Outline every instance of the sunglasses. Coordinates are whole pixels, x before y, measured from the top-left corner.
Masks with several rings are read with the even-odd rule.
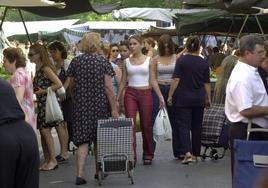
[[[38,53],[30,53],[29,52],[28,57],[32,57]]]
[[[112,52],[119,52],[118,48],[117,50],[112,50]]]

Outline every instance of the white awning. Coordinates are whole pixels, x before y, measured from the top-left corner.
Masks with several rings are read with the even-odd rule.
[[[64,8],[65,6],[65,4],[63,3],[57,3],[53,1],[45,0],[1,0],[0,2],[0,6],[11,7],[41,7],[45,6],[45,7],[49,6],[53,6],[61,8]]]
[[[39,31],[52,32],[56,32],[61,30],[65,28],[69,28],[79,20],[77,19],[73,19],[71,20],[63,20],[43,21],[37,21],[25,22],[25,24],[27,28],[29,34],[38,33]],[[26,34],[26,32],[22,22],[8,22],[8,21],[3,23],[3,30],[6,36],[7,37],[15,35],[22,35]]]
[[[155,8],[123,8],[125,9],[113,10],[112,14],[114,18],[138,18],[148,20],[158,20],[168,22],[172,22],[172,16],[174,16],[177,12],[178,14],[179,9],[173,9]]]

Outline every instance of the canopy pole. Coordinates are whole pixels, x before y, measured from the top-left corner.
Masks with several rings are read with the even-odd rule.
[[[27,35],[27,37],[31,45],[32,45],[32,43],[28,32],[27,28],[25,24],[25,21],[24,21],[22,13],[20,8],[18,8],[19,13],[23,24]]]
[[[7,12],[8,8],[9,7],[5,7],[4,13],[2,18],[0,26],[0,30],[2,30],[3,23],[6,17]]]
[[[263,29],[257,15],[255,15],[255,18],[259,27],[260,30],[264,38],[265,39],[266,39]]]
[[[247,21],[249,17],[249,15],[247,14],[242,25],[240,30],[237,36],[237,40],[239,38],[242,32]]]

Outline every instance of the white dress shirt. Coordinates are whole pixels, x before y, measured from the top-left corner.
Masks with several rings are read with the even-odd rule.
[[[268,106],[268,97],[262,80],[256,68],[245,63],[238,61],[232,72],[227,84],[226,91],[225,108],[225,112],[228,119],[232,122],[240,122],[248,123],[248,119],[240,114],[241,111],[248,109],[254,106]],[[268,128],[268,119],[264,117],[252,118],[252,122],[264,128]]]

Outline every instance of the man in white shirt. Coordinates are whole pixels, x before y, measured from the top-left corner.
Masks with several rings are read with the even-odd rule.
[[[231,156],[232,174],[233,172],[234,157],[233,154],[233,147],[234,139],[246,139],[247,133],[247,128],[248,120],[252,119],[253,123],[253,127],[264,128],[268,128],[268,119],[264,116],[268,116],[268,97],[266,92],[265,87],[259,74],[257,68],[264,61],[266,52],[264,46],[264,39],[259,35],[254,34],[250,34],[245,36],[240,39],[240,48],[241,56],[238,61],[232,72],[227,84],[226,91],[225,108],[225,112],[227,117],[232,123],[230,127],[230,134]],[[267,139],[268,137],[265,133],[251,133],[251,139],[258,140],[263,139]]]

